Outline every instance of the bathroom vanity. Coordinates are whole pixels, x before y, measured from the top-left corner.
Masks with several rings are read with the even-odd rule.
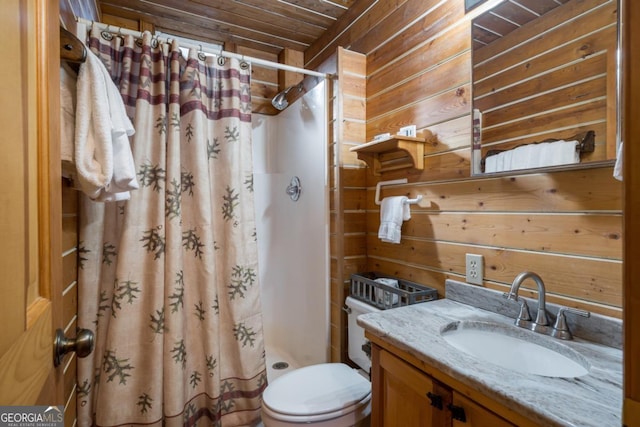
[[[513,325],[517,304],[503,299],[500,292],[447,280],[447,298],[431,302],[360,316],[358,320],[372,343],[372,426],[492,426],[562,426],[601,427],[621,425],[622,392],[622,352],[619,346],[621,325],[618,320],[595,315],[570,325],[577,332],[585,333],[590,340],[577,337],[567,341],[536,333]],[[532,362],[542,361],[539,367],[531,367],[525,361],[527,354],[515,354],[498,362],[503,355],[512,351],[512,347],[497,348],[488,334],[483,347],[490,352],[483,358],[454,347],[447,339],[447,335],[462,327],[514,337],[537,347],[525,348],[525,352],[535,352],[542,347],[567,357],[586,369],[585,373],[575,374],[562,365],[554,371],[555,365],[535,353]],[[547,309],[553,317],[559,308],[551,306]],[[593,326],[593,331],[588,331],[589,320]],[[490,359],[494,349],[496,360]],[[539,368],[541,373],[533,373]]]
[[[497,427],[519,425],[534,425],[506,408],[490,400],[484,399],[480,396],[474,396],[483,402],[486,406],[466,396],[461,390],[468,389],[465,385],[423,363],[419,359],[415,359],[405,352],[385,343],[372,345],[372,369],[373,391],[372,426],[457,426],[461,425]],[[497,414],[503,414],[519,424],[513,424]]]

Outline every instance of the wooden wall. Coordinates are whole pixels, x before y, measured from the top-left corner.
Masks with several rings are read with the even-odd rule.
[[[471,103],[471,66],[470,15],[465,15],[463,0],[402,0],[377,2],[364,9],[355,4],[320,40],[308,48],[303,58],[306,68],[318,68],[342,47],[336,69],[341,69],[332,111],[331,162],[331,276],[332,360],[345,360],[345,316],[340,312],[349,275],[357,271],[376,270],[433,286],[442,294],[445,278],[464,279],[465,253],[481,253],[485,258],[484,286],[505,290],[516,275],[525,269],[539,272],[547,285],[550,301],[621,318],[622,294],[622,225],[621,184],[611,177],[611,167],[578,171],[485,178],[470,177]],[[347,148],[369,140],[378,133],[392,132],[409,123],[436,136],[426,145],[423,172],[412,169],[386,173],[381,177],[372,175]],[[373,202],[373,188],[378,180],[408,177],[409,184],[383,190],[383,196],[405,194],[414,197],[420,193],[432,204],[427,208],[412,207],[412,219],[404,224],[401,245],[382,243],[377,239],[379,209]],[[254,111],[270,114],[268,103],[278,90],[277,74],[254,68]],[[350,60],[366,57],[364,67]],[[245,52],[262,58],[271,54]]]
[[[339,48],[337,52],[337,79],[332,81],[335,96],[332,100],[329,115],[332,119],[329,133],[330,207],[330,238],[331,338],[331,360],[336,362],[347,360],[347,318],[342,308],[349,291],[349,281],[351,274],[362,271],[366,268],[366,173],[353,153],[349,152],[349,147],[365,142],[366,96],[366,56]]]
[[[61,185],[62,193],[62,245],[63,267],[63,322],[66,337],[76,337],[78,301],[77,279],[78,265],[78,191],[72,188],[71,183],[64,178]],[[72,354],[64,359],[65,427],[73,427],[76,417],[76,380],[77,362],[76,353]]]
[[[463,1],[406,0],[394,2],[378,2],[364,13],[335,24],[344,30],[337,39],[328,36],[309,48],[305,57],[306,67],[315,64],[339,44],[348,45],[350,50],[366,55],[366,142],[380,133],[397,131],[400,126],[416,124],[418,129],[431,131],[436,138],[426,146],[423,172],[412,169],[390,172],[378,177],[367,171],[366,220],[366,270],[374,270],[433,286],[443,295],[445,278],[465,280],[465,253],[482,254],[485,260],[484,286],[505,291],[515,276],[524,269],[539,272],[547,286],[549,301],[616,317],[622,316],[622,185],[613,178],[611,166],[593,169],[484,178],[470,177],[471,108],[471,72],[470,15],[465,15]],[[397,245],[380,242],[377,237],[379,210],[373,201],[376,181],[408,177],[409,184],[383,190],[382,197],[394,195],[423,196],[431,205],[427,208],[412,206],[412,219],[404,223],[402,242]],[[361,205],[360,193],[343,188],[343,204]],[[526,283],[525,295],[535,296],[532,283]],[[344,228],[352,224],[346,218]]]

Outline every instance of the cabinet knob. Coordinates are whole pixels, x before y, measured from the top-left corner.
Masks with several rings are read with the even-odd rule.
[[[466,416],[465,411],[463,407],[452,405],[454,404],[449,404],[447,408],[451,411],[452,416],[453,420],[461,421],[462,422],[466,422]]]
[[[430,400],[432,406],[438,409],[442,410],[443,408],[443,401],[442,396],[431,393],[433,392],[429,392],[425,394]]]

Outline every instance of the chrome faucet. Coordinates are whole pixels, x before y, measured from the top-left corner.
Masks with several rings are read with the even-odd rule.
[[[546,311],[546,301],[545,303],[546,292],[544,284],[540,276],[533,272],[522,272],[514,279],[509,292],[504,294],[504,297],[513,301],[519,302],[521,306],[520,312],[515,322],[517,326],[530,329],[536,332],[549,334],[549,322]],[[521,285],[525,280],[530,278],[536,283],[538,294],[538,307],[535,321],[532,321],[529,312],[528,307],[525,300],[518,299],[518,292]]]

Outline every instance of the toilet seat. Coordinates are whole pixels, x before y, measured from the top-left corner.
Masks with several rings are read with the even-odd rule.
[[[262,407],[263,417],[266,416],[275,420],[287,423],[302,424],[315,424],[336,419],[342,417],[350,419],[352,421],[344,425],[352,425],[369,415],[371,410],[370,405],[371,395],[370,393],[361,401],[336,411],[312,415],[295,415],[285,414],[273,411],[264,402]]]
[[[370,412],[371,384],[351,367],[341,363],[325,363],[306,367],[295,370],[278,378],[269,385],[263,394],[263,413],[269,417],[279,421],[297,423],[315,423],[341,417],[352,413],[360,418],[366,416]]]

